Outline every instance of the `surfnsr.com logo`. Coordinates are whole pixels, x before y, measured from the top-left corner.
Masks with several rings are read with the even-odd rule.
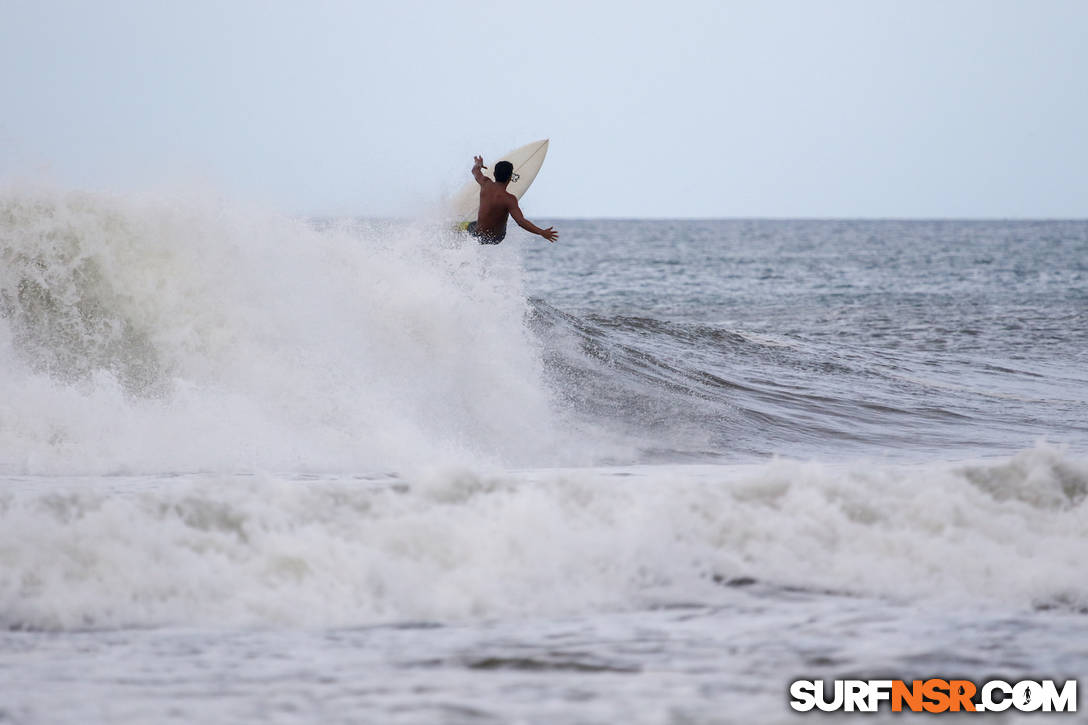
[[[1001,680],[991,680],[979,685],[967,680],[930,678],[926,680],[835,680],[831,683],[820,680],[797,680],[790,684],[790,705],[796,711],[807,712],[815,709],[826,712],[876,712],[886,703],[893,712],[908,711],[934,713],[957,712],[1002,712],[1011,708],[1023,712],[1077,712],[1077,680],[1067,680],[1060,686],[1053,680],[1008,682]]]

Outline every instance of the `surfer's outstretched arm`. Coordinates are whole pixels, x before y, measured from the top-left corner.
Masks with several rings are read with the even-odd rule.
[[[486,168],[483,164],[483,160],[481,156],[474,156],[474,164],[472,168],[472,173],[476,181],[481,185],[482,185],[491,180],[482,174],[481,169]]]
[[[516,199],[514,199],[511,204],[509,211],[511,216],[518,225],[524,229],[538,235],[542,236],[550,242],[555,242],[558,238],[558,232],[551,227],[544,229],[537,226],[525,218]]]

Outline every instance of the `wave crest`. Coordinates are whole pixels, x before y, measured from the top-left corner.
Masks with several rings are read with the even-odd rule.
[[[554,446],[550,394],[541,382],[538,344],[524,325],[526,310],[520,267],[511,250],[482,250],[416,224],[316,225],[202,199],[8,191],[0,196],[0,392],[0,443],[7,455],[0,468],[16,472],[192,471],[212,468],[377,469],[423,460],[476,459],[516,462],[547,455]]]

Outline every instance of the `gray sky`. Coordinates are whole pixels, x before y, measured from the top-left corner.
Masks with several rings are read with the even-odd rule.
[[[321,2],[0,0],[0,178],[48,180],[65,187],[128,189],[196,186],[296,213],[416,214],[467,179],[473,153],[493,156],[532,140],[551,137],[549,158],[522,206],[530,216],[1088,217],[1088,3],[1082,0],[759,2],[617,0]]]

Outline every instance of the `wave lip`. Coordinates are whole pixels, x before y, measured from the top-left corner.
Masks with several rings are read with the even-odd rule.
[[[411,223],[322,226],[198,198],[161,196],[118,196],[10,189],[0,196],[0,470],[22,473],[108,473],[213,470],[372,470],[426,460],[539,462],[558,449],[550,393],[541,381],[538,345],[523,325],[526,307],[517,260],[504,250],[487,255],[469,244],[441,244],[434,231]]]

